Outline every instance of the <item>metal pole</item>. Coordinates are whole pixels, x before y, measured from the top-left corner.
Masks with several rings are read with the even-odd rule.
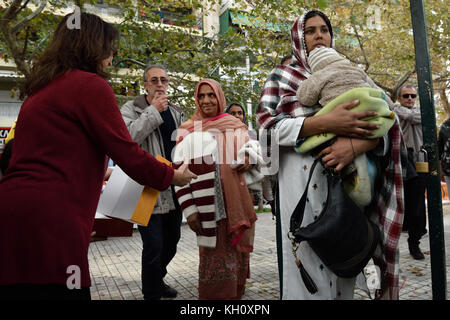
[[[432,286],[433,300],[445,300],[447,291],[446,288],[446,274],[445,245],[441,191],[440,168],[437,147],[436,119],[434,105],[432,79],[428,43],[426,28],[425,13],[423,0],[410,0],[412,21],[414,40],[419,93],[421,109],[423,132],[424,147],[428,153],[429,171],[427,178],[427,191],[429,234],[431,258]]]
[[[247,101],[247,113],[249,121],[248,122],[248,127],[251,132],[253,130],[252,117],[253,112],[252,111],[252,102],[250,97]],[[250,58],[248,54],[246,56],[246,67],[247,79],[249,79],[251,83],[250,62]],[[246,42],[248,39],[248,32],[249,31],[245,30],[245,34]],[[251,88],[251,84],[250,85]]]
[[[252,121],[251,122],[253,112],[252,111],[252,102],[250,98],[247,101],[247,112],[249,121],[248,122],[248,126],[249,130],[253,130],[253,126]],[[249,55],[246,55],[246,71],[248,79],[251,79],[250,68],[250,59]]]

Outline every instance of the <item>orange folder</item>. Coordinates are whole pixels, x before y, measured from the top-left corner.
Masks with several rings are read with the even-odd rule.
[[[132,216],[135,220],[140,222],[141,225],[147,226],[158,197],[159,191],[151,187],[145,186],[141,194],[141,196],[137,204]],[[171,166],[171,162],[166,159],[160,155],[157,155],[156,158],[159,161]],[[150,215],[148,214],[150,211]]]
[[[159,195],[159,191],[153,188],[147,186],[143,186],[139,184],[126,175],[118,166],[113,171],[101,195],[97,209],[97,213],[101,214],[107,217],[117,218],[144,226],[147,226]],[[155,159],[172,167],[172,163],[158,154]]]

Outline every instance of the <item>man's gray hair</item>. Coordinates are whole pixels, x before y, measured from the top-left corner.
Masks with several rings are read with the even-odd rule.
[[[146,76],[147,72],[152,69],[155,68],[161,69],[165,71],[168,74],[167,69],[164,65],[160,64],[148,64],[144,71],[143,80],[145,82],[147,81]]]
[[[404,84],[398,88],[397,93],[397,98],[400,97],[402,89],[405,88],[411,88],[415,90],[417,93],[417,90],[415,86],[412,84],[406,83]]]

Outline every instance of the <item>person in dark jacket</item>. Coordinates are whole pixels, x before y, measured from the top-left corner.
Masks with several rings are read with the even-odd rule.
[[[414,259],[419,260],[426,259],[419,246],[421,237],[426,233],[426,211],[425,202],[426,180],[425,174],[418,173],[416,177],[404,181],[405,217],[404,223],[408,231],[408,244],[410,253]],[[414,86],[410,84],[405,84],[399,88],[397,93],[398,101],[394,106],[394,112],[398,115],[404,138],[405,144],[412,156],[414,163],[419,161],[420,150],[423,145],[423,140],[421,116],[420,105],[416,104],[417,92]]]

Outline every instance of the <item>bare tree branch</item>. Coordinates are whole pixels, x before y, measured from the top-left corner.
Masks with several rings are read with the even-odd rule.
[[[171,74],[170,77],[173,78],[177,79],[180,82],[187,82],[194,83],[198,82],[195,80],[191,80],[186,78],[189,74],[190,73],[186,73],[185,72],[183,76],[179,76],[175,74]],[[176,89],[175,86],[174,89]]]
[[[22,56],[25,56],[28,45],[29,35],[30,29],[29,25],[26,29],[25,40],[24,39],[24,44],[22,52]]]
[[[343,55],[350,61],[356,64],[363,64],[365,63],[354,59],[344,52],[338,49],[336,49],[337,52]]]
[[[145,67],[146,65],[146,64],[140,61],[128,58],[126,59],[122,59],[116,62],[114,65],[116,68],[120,63],[125,62],[130,62],[134,64],[136,64],[140,66]]]
[[[410,76],[416,72],[416,66],[414,65],[413,69],[409,71],[406,72],[396,83],[393,89],[393,98],[396,99],[397,97],[397,92],[398,88],[402,86],[410,77]]]
[[[21,7],[21,0],[15,0],[4,13],[0,20],[0,25],[6,25],[10,20],[14,19],[23,7]]]
[[[48,33],[37,45],[32,53],[28,59],[28,63],[31,63],[32,60],[39,49],[45,41],[49,38],[50,34]]]
[[[447,114],[448,115],[450,115],[450,108],[448,100],[445,89],[440,89],[439,92],[440,97],[441,101],[441,103],[443,107]]]
[[[359,44],[364,60],[365,68],[366,73],[369,67],[369,64],[365,50],[361,39],[357,30],[356,26],[352,23],[352,26],[354,30],[356,38],[357,38]]]
[[[450,79],[449,75],[445,74],[440,76],[439,76],[434,79],[433,78],[433,82],[446,82],[450,81]]]
[[[24,4],[23,4],[19,10],[20,11],[25,8],[27,8],[25,7],[29,4],[27,3],[31,0],[26,0]]]
[[[379,82],[375,81],[377,80],[372,79],[376,85],[384,90],[384,91],[388,92],[391,98],[394,98],[394,89],[388,87]]]
[[[42,11],[48,1],[41,2],[41,6],[37,10],[17,24],[11,28],[8,24],[15,19],[21,10],[23,10],[27,5],[29,1],[26,1],[22,6],[22,1],[18,0],[15,0],[5,12],[0,20],[0,33],[2,33],[6,44],[10,52],[19,71],[23,73],[27,77],[30,73],[30,67],[23,58],[24,55],[23,50],[20,50],[16,35],[17,31],[21,28],[32,19],[38,15]]]
[[[366,73],[369,68],[369,63],[367,57],[362,41],[360,37],[356,26],[353,21],[353,19],[350,19],[350,21],[356,37],[358,41],[363,57],[365,62],[362,64],[365,64],[365,72],[366,70]],[[354,15],[354,9],[356,5],[356,1],[354,1],[351,10],[350,17],[353,17]]]
[[[37,9],[37,10],[33,12],[28,16],[18,23],[13,27],[12,26],[11,32],[15,33],[22,28],[30,21],[33,19],[42,12],[45,8],[47,4],[47,0],[43,0],[40,5]]]
[[[22,56],[21,51],[18,45],[17,40],[9,31],[2,28],[0,30],[3,34],[5,43],[6,43],[10,51],[16,65],[19,71],[23,73],[27,77],[30,73],[30,68],[28,64],[22,59]]]
[[[395,78],[392,74],[387,73],[375,72],[370,72],[371,75],[380,76]]]
[[[182,52],[194,52],[198,53],[200,51],[193,49],[179,49],[175,50],[168,55],[164,61],[163,65],[167,65],[167,63],[170,57],[177,53]]]

